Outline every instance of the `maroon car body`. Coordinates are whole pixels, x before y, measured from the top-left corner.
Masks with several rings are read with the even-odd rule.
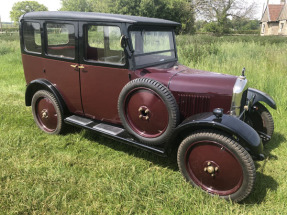
[[[121,124],[118,114],[117,105],[118,97],[123,87],[130,81],[128,77],[130,71],[126,69],[119,70],[115,68],[99,67],[85,65],[85,69],[81,74],[82,90],[81,88],[82,98],[80,94],[79,76],[69,64],[71,63],[40,58],[23,54],[22,57],[26,81],[27,84],[36,79],[43,79],[50,80],[57,88],[63,97],[70,112],[84,116],[83,109],[86,116],[95,119],[108,121],[112,123]],[[179,106],[182,121],[188,117],[199,113],[210,112],[219,107],[223,108],[225,113],[229,114],[233,93],[233,87],[237,78],[236,76],[222,74],[192,69],[180,65],[168,69],[164,69],[152,67],[137,70],[131,75],[132,79],[144,77],[156,80],[167,86],[174,96]],[[102,102],[97,102],[100,97]],[[55,69],[60,72],[54,73]],[[197,107],[192,106],[197,103]],[[84,104],[82,108],[81,101]],[[108,80],[109,84],[105,84]],[[69,72],[69,75],[64,74]]]
[[[210,112],[219,107],[223,108],[225,113],[229,114],[233,94],[233,90],[237,77],[229,75],[222,74],[204,71],[192,69],[182,65],[178,65],[169,69],[150,68],[146,68],[143,70],[136,70],[135,74],[137,78],[144,77],[150,78],[158,81],[166,85],[173,94],[177,102],[181,116],[181,121],[191,116],[199,113]],[[197,103],[197,107],[193,105]]]
[[[252,159],[264,159],[262,140],[266,142],[270,140],[274,129],[274,124],[271,114],[260,102],[264,102],[275,109],[276,105],[270,96],[256,89],[248,88],[247,80],[243,72],[240,77],[192,69],[179,64],[175,42],[175,29],[180,24],[167,20],[111,14],[72,12],[31,12],[20,17],[20,33],[22,58],[27,87],[25,99],[27,106],[31,106],[35,122],[44,132],[51,134],[60,134],[67,123],[91,130],[119,141],[164,155],[170,155],[174,148],[177,152],[179,168],[186,180],[208,192],[236,201],[241,201],[250,193],[254,184],[255,168]]]

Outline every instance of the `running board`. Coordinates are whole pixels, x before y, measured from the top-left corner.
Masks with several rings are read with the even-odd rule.
[[[64,119],[65,123],[83,128],[85,128],[104,135],[117,141],[119,141],[123,143],[141,148],[148,151],[151,151],[162,156],[166,156],[166,153],[164,149],[159,147],[149,146],[141,143],[136,140],[124,129],[118,126],[108,124],[98,121],[90,119],[85,118],[80,116],[73,115]]]

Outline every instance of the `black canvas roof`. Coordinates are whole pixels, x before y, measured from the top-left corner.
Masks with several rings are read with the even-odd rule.
[[[160,25],[171,26],[176,26],[180,25],[179,23],[167,20],[154,18],[150,18],[137,16],[122,15],[116,14],[98,13],[92,12],[80,12],[60,11],[42,11],[38,12],[30,12],[23,15],[20,19],[34,19],[65,20],[80,20],[91,21],[114,22],[126,23],[137,24]]]

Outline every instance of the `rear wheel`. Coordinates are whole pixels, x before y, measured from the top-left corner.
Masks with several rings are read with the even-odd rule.
[[[254,185],[256,173],[254,163],[250,155],[242,146],[232,139],[216,131],[201,131],[194,133],[183,140],[179,147],[177,160],[179,168],[182,174],[192,185],[196,186],[213,195],[218,195],[225,199],[230,199],[236,202],[241,201],[249,195]]]
[[[44,90],[40,90],[35,93],[32,99],[32,104],[31,102],[33,116],[36,123],[39,128],[45,132],[49,134],[58,134],[62,132],[63,130],[63,117],[58,103],[54,95],[49,92]]]

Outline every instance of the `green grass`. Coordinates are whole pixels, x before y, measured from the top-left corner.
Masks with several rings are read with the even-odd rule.
[[[267,159],[256,163],[257,171],[257,178],[254,191],[244,202],[237,204],[225,201],[216,197],[212,197],[186,183],[178,170],[174,160],[160,157],[97,135],[85,130],[76,129],[66,135],[56,136],[46,135],[37,128],[33,120],[30,107],[24,105],[25,83],[18,41],[14,38],[0,35],[0,139],[0,214],[181,214],[287,214],[287,208],[287,174],[286,170],[287,162],[286,120],[287,112],[287,76],[287,39],[282,38],[236,37],[225,37],[221,38],[181,36],[177,37],[180,62],[195,68],[212,71],[239,75],[243,67],[247,68],[247,77],[251,86],[269,93],[276,101],[278,105],[278,110],[271,110],[275,121],[275,133],[273,139],[265,148]]]

